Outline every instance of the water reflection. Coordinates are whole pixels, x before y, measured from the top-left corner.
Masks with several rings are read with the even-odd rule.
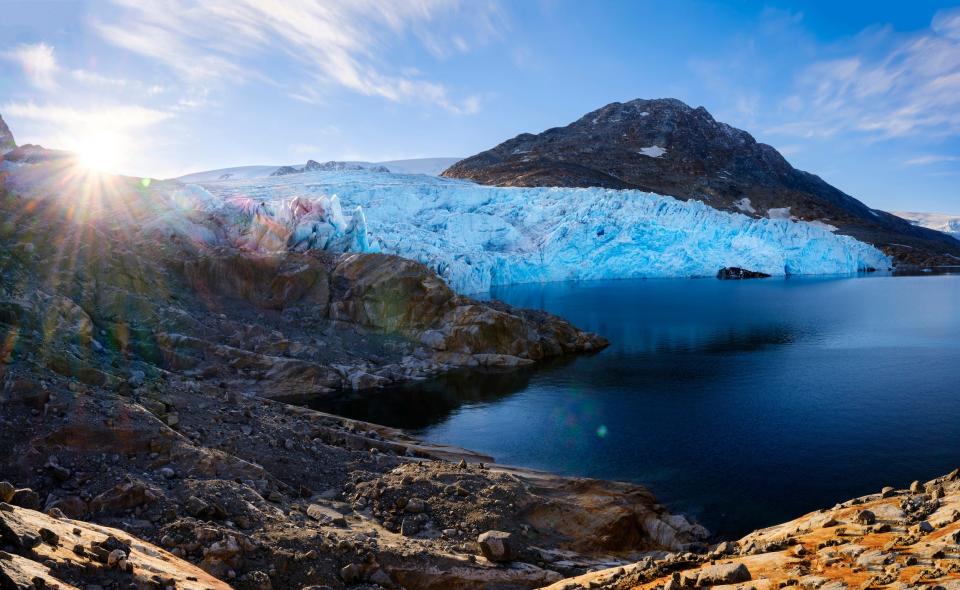
[[[960,395],[960,276],[893,277],[875,274],[868,278],[798,278],[735,282],[711,280],[652,280],[516,286],[493,293],[510,304],[545,309],[610,338],[612,346],[596,355],[572,357],[514,371],[464,371],[406,387],[316,403],[323,410],[417,431],[428,439],[478,450],[500,461],[574,475],[633,481],[647,485],[663,502],[698,516],[710,530],[733,537],[854,496],[941,475],[960,465]]]

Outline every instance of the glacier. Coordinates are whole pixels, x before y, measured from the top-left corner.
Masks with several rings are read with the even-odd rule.
[[[309,173],[278,177],[226,180],[181,186],[176,201],[229,218],[234,242],[247,248],[266,250],[315,248],[342,251],[385,252],[420,261],[434,270],[459,293],[481,293],[495,286],[519,283],[601,279],[714,276],[720,268],[736,266],[775,275],[846,274],[891,267],[891,260],[873,246],[814,224],[786,219],[760,219],[714,209],[699,201],[685,201],[640,191],[591,188],[531,188],[491,187],[460,180],[359,170]]]

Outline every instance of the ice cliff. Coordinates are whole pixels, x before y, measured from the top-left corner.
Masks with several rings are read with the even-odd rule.
[[[231,180],[184,186],[180,198],[229,218],[231,240],[249,248],[266,250],[319,248],[347,251],[381,251],[415,259],[435,269],[457,292],[483,292],[493,285],[547,281],[657,277],[714,276],[721,267],[737,266],[774,275],[853,273],[871,268],[889,268],[891,260],[872,246],[812,224],[781,219],[759,219],[718,211],[698,201],[684,201],[635,190],[489,187],[459,180],[363,171],[335,171],[246,180]]]

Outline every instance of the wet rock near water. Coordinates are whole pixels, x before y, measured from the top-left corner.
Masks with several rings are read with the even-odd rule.
[[[726,267],[728,268],[723,268],[718,271],[717,278],[723,280],[737,280],[746,279],[769,278],[771,275],[761,272],[753,271],[737,267]]]

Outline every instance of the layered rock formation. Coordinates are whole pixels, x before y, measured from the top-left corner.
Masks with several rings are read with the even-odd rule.
[[[639,100],[610,104],[586,115],[567,126],[549,129],[537,135],[524,133],[493,148],[463,160],[443,172],[444,176],[500,186],[557,186],[638,189],[685,199],[698,199],[717,209],[741,212],[755,217],[788,217],[824,223],[868,243],[872,243],[902,263],[923,264],[956,264],[960,256],[960,241],[911,224],[889,213],[873,210],[814,175],[793,168],[773,147],[757,142],[750,134],[715,120],[703,107],[693,108],[675,99]]]
[[[117,529],[96,525],[66,517],[59,508],[51,509],[50,515],[0,502],[0,540],[8,551],[0,551],[0,586],[5,590],[35,590],[39,588],[59,588],[63,590],[109,586],[147,588],[177,588],[187,590],[228,590],[230,586],[197,567],[152,544],[143,541]]]

